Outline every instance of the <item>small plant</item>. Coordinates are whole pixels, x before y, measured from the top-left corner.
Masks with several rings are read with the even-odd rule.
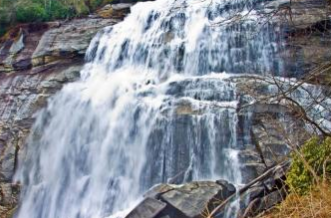
[[[290,188],[290,190],[302,195],[308,193],[308,192],[314,184],[314,177],[311,172],[306,166],[307,163],[312,168],[318,177],[322,177],[325,179],[331,171],[331,165],[330,161],[331,155],[331,138],[327,138],[323,141],[316,137],[314,137],[306,142],[300,150],[292,155],[292,163],[290,169],[288,173],[286,182]],[[304,162],[302,159],[303,157],[306,162],[306,165]]]

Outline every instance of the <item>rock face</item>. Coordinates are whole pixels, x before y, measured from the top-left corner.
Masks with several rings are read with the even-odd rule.
[[[104,27],[112,25],[120,21],[118,18],[108,17],[107,19],[99,18],[84,18],[63,22],[41,23],[21,25],[11,30],[7,35],[0,43],[0,188],[0,214],[13,213],[10,209],[17,204],[18,189],[17,185],[11,183],[15,171],[18,163],[18,152],[24,145],[34,119],[34,113],[43,107],[47,104],[47,99],[54,94],[66,83],[74,81],[80,76],[80,70],[84,62],[83,59],[86,51],[93,36]]]
[[[312,69],[322,62],[328,61],[331,57],[331,53],[329,48],[331,44],[330,32],[330,21],[329,16],[331,12],[328,1],[322,1],[297,0],[295,1],[276,1],[269,4],[270,7],[277,7],[281,13],[278,13],[280,21],[287,25],[287,29],[285,35],[287,39],[284,51],[281,56],[286,60],[285,67],[288,72],[293,72],[292,75],[300,75]]]
[[[163,116],[157,121],[149,139],[147,163],[153,162],[153,165],[147,164],[145,178],[147,182],[152,181],[149,185],[166,182],[178,184],[190,181],[198,176],[199,178],[210,177],[222,178],[237,182],[240,176],[240,183],[248,183],[271,167],[285,159],[291,148],[285,135],[280,132],[291,125],[291,139],[296,142],[299,138],[304,140],[306,132],[302,120],[295,120],[291,111],[287,106],[269,101],[265,103],[259,99],[271,99],[270,96],[277,94],[270,78],[263,76],[255,76],[237,75],[222,79],[217,77],[199,78],[189,78],[171,83],[167,91],[168,96],[174,97],[163,108]],[[238,159],[238,164],[231,156],[231,151],[236,151]],[[196,158],[193,163],[193,168],[190,154],[194,154]],[[242,173],[237,174],[229,169],[236,169]],[[163,178],[172,178],[167,181]],[[213,158],[215,152],[217,157]],[[197,125],[199,129],[195,131]]]
[[[79,73],[80,67],[79,63],[74,63],[51,68],[46,72],[37,74],[20,74],[2,75],[0,82],[1,101],[0,104],[1,117],[0,126],[0,134],[2,154],[0,163],[1,168],[0,179],[3,181],[10,181],[13,175],[17,162],[16,156],[19,149],[24,143],[25,136],[29,133],[29,129],[33,122],[33,115],[35,112],[46,104],[46,99],[60,89],[64,83],[71,81],[79,77]]]
[[[57,22],[42,24],[30,24],[17,27],[11,31],[12,37],[3,42],[0,48],[0,72],[8,72],[29,70],[33,73],[39,70],[43,70],[53,64],[61,65],[58,62],[69,60],[71,62],[76,59],[82,59],[89,44],[92,38],[98,31],[104,27],[112,25],[118,22],[118,20],[112,19],[100,19],[102,18],[88,19],[79,19],[61,23],[62,22]],[[42,69],[32,69],[38,66],[42,66]]]

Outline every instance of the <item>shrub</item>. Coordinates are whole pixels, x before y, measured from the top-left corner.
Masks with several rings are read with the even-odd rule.
[[[326,173],[331,173],[331,165],[329,161],[328,161],[331,157],[331,138],[327,138],[323,141],[316,137],[314,137],[306,142],[300,150],[299,152],[301,153],[303,157],[316,173],[317,176],[323,176],[324,172],[324,164]],[[292,163],[289,172],[288,171],[286,182],[289,186],[290,190],[302,195],[308,193],[314,183],[314,179],[312,174],[307,168],[303,162],[301,157],[297,154],[292,154]]]
[[[47,19],[47,15],[45,10],[41,4],[36,3],[32,3],[28,5],[21,5],[16,8],[16,18],[18,22],[27,22],[44,21]]]
[[[49,7],[47,9],[47,20],[51,20],[60,19],[70,18],[74,16],[75,15],[75,11],[74,8],[69,5],[66,5],[58,1],[53,1]]]

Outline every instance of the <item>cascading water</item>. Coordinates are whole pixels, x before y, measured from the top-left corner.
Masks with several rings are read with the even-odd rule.
[[[273,70],[280,71],[281,65],[277,58],[277,38],[268,25],[258,31],[253,24],[255,17],[249,17],[245,20],[224,26],[219,24],[238,13],[244,14],[261,2],[256,0],[215,0],[211,1],[191,0],[159,0],[155,2],[138,3],[134,6],[130,15],[122,22],[112,27],[107,28],[94,38],[87,53],[87,62],[82,72],[80,80],[66,86],[50,100],[48,106],[39,113],[27,149],[26,158],[16,178],[23,183],[22,203],[17,214],[17,218],[84,218],[109,216],[129,207],[145,191],[154,184],[169,181],[179,183],[187,181],[206,179],[226,179],[236,184],[242,183],[237,154],[237,110],[238,96],[234,84],[227,80],[228,74],[218,72],[241,73],[265,73]]]

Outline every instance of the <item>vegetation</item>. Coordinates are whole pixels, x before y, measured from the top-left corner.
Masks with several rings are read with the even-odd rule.
[[[103,5],[112,1],[113,0],[0,0],[0,36],[3,35],[8,27],[17,23],[38,22],[50,21],[59,19],[63,19],[72,18],[76,16],[80,16],[85,15],[89,13],[99,7]]]
[[[264,218],[281,218],[285,217],[292,218],[310,218],[314,217],[323,218],[327,218],[331,217],[331,184],[330,186],[331,172],[331,138],[327,137],[325,140],[321,140],[317,137],[313,137],[304,144],[300,150],[292,155],[292,163],[289,171],[287,174],[286,182],[289,187],[289,193],[286,199],[279,205],[275,207],[264,215],[258,216]],[[305,166],[309,163],[310,169]],[[314,176],[311,171],[311,170],[314,170]]]
[[[301,195],[307,194],[316,183],[320,182],[320,177],[327,181],[331,172],[331,138],[327,138],[323,141],[316,137],[314,137],[305,143],[303,147],[300,149],[300,153],[294,153],[292,156],[292,162],[291,167],[288,173],[286,181],[291,191],[297,193]],[[319,178],[315,178],[312,172],[306,166],[307,163]],[[306,162],[306,164],[303,162],[302,157]]]
[[[283,217],[290,218],[331,218],[331,186],[328,184],[321,184],[310,190],[303,196],[292,192],[281,204],[274,208],[266,214],[258,217],[265,218],[285,218]]]

